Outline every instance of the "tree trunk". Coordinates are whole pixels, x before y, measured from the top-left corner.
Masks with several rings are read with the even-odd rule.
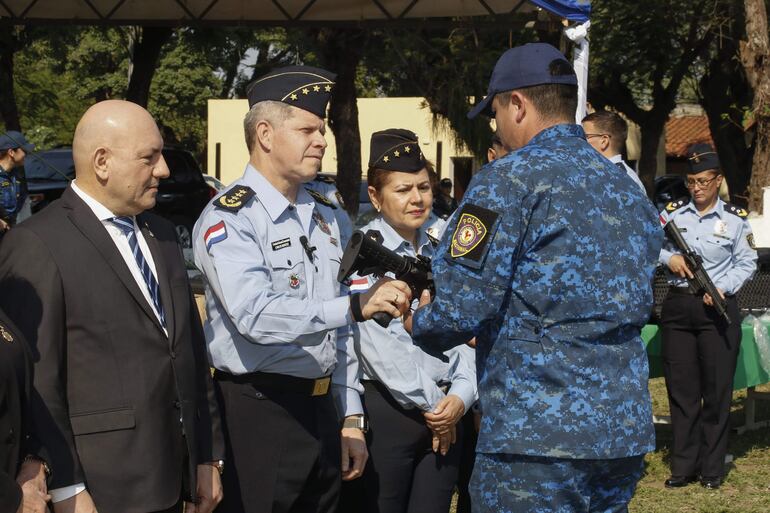
[[[362,172],[361,153],[361,144],[358,117],[357,96],[355,81],[357,68],[362,56],[362,49],[365,36],[363,31],[356,29],[322,29],[318,39],[321,46],[323,59],[331,71],[337,73],[336,83],[329,107],[328,123],[335,137],[337,158],[337,186],[344,200],[348,212],[354,219],[358,211],[360,186]]]
[[[744,67],[749,82],[754,90],[753,112],[756,123],[755,146],[752,167],[752,173],[749,186],[749,209],[762,213],[762,200],[763,188],[770,185],[770,43],[768,37],[767,13],[764,0],[745,0],[746,30],[747,41],[741,41],[741,61]]]
[[[0,116],[3,120],[5,125],[5,130],[14,130],[21,131],[21,126],[17,103],[14,94],[13,71],[13,58],[16,48],[16,44],[13,25],[4,20],[0,20]]]
[[[748,188],[751,175],[751,154],[742,123],[742,108],[752,105],[752,94],[742,64],[736,58],[739,54],[738,41],[744,37],[746,24],[742,5],[730,5],[728,13],[730,21],[729,31],[719,41],[717,54],[708,65],[707,71],[699,81],[700,103],[708,116],[710,131],[718,153],[722,170],[729,186],[732,202],[743,207],[748,206]]]
[[[654,189],[654,180],[657,174],[658,168],[658,153],[662,134],[664,133],[666,119],[659,116],[648,116],[643,122],[639,123],[641,135],[641,146],[640,157],[638,165],[639,175],[650,197]]]
[[[132,64],[132,70],[125,98],[144,107],[148,105],[150,87],[159,59],[162,47],[170,38],[173,32],[170,27],[143,27],[140,38],[133,47]]]

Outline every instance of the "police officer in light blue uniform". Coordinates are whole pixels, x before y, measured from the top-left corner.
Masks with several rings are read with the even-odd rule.
[[[717,195],[723,179],[717,154],[708,144],[700,143],[689,148],[687,184],[693,199],[675,201],[668,204],[659,216],[663,224],[673,220],[691,249],[702,257],[704,269],[726,300],[728,313],[732,322],[728,327],[712,306],[712,298],[700,291],[689,288],[686,277],[691,274],[678,249],[668,240],[660,253],[659,262],[667,267],[671,288],[662,308],[661,316],[662,354],[672,420],[674,438],[671,456],[671,475],[664,484],[670,488],[682,487],[700,478],[701,485],[714,490],[721,485],[728,440],[732,385],[741,341],[740,314],[735,295],[756,270],[757,254],[754,248],[752,231],[744,209],[723,202]]]
[[[433,302],[419,308],[411,321],[415,343],[438,350],[475,337],[480,401],[484,410],[471,489],[474,512],[625,512],[643,470],[643,455],[655,448],[646,353],[639,333],[649,317],[653,301],[651,280],[663,239],[656,212],[639,187],[587,143],[582,128],[573,123],[577,104],[577,80],[571,65],[558,50],[542,42],[509,49],[495,64],[487,96],[469,114],[494,113],[498,133],[509,154],[490,163],[475,175],[435,254],[432,267],[437,290]]]
[[[385,329],[372,320],[360,324],[360,341],[357,346],[365,390],[365,405],[370,425],[369,446],[370,458],[363,479],[366,500],[360,510],[384,513],[447,513],[457,480],[462,438],[455,433],[457,442],[452,444],[452,431],[477,398],[475,363],[475,350],[466,345],[454,347],[437,356],[429,354],[413,344],[400,319],[394,319]],[[388,129],[372,134],[368,178],[370,198],[379,215],[361,229],[397,254],[414,258],[420,255],[431,258],[446,223],[432,215],[432,165],[423,158],[416,134],[404,129]],[[366,290],[378,279],[370,275],[366,277],[354,277],[351,289]]]
[[[367,460],[357,364],[353,348],[353,301],[357,317],[369,318],[376,311],[386,311],[395,317],[408,308],[408,289],[393,283],[371,288],[367,293],[348,296],[335,279],[342,253],[340,231],[329,203],[302,186],[316,176],[326,147],[323,116],[334,84],[334,75],[322,69],[296,66],[276,70],[252,83],[248,92],[250,110],[243,122],[250,159],[243,176],[205,208],[194,229],[194,260],[207,279],[205,336],[225,419],[228,444],[223,483],[225,497],[219,511],[259,513],[277,511],[335,512],[341,480],[359,477]]]

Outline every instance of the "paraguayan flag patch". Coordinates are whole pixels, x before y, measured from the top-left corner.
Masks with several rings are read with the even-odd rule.
[[[226,239],[228,235],[227,234],[227,230],[224,221],[220,221],[220,222],[212,226],[205,232],[204,237],[204,241],[206,245],[207,250],[211,251],[210,250],[213,245]]]

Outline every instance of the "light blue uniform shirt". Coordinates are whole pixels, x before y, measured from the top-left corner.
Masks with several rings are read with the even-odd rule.
[[[353,333],[347,290],[342,290],[336,278],[342,253],[339,230],[331,208],[317,203],[301,186],[294,206],[256,170],[249,164],[242,177],[234,182],[224,195],[238,186],[247,186],[257,193],[235,212],[216,206],[219,195],[205,208],[194,228],[193,243],[195,262],[207,279],[206,297],[207,319],[204,328],[211,363],[216,368],[232,374],[241,374],[259,371],[313,379],[332,374],[332,391],[344,416],[362,413],[358,367],[353,348]],[[303,235],[315,250],[310,258],[299,240]]]
[[[460,397],[467,411],[478,398],[476,382],[475,350],[463,343],[444,352],[447,361],[432,356],[413,344],[411,336],[405,331],[401,319],[394,319],[386,329],[372,320],[359,324],[360,340],[357,346],[364,378],[378,381],[384,384],[399,404],[405,408],[417,408],[423,411],[432,411],[445,396],[438,383],[452,383],[447,393]],[[418,247],[416,251],[412,244],[401,237],[382,217],[378,216],[361,230],[365,233],[370,230],[377,230],[382,236],[384,246],[400,255],[414,257],[418,254],[433,257],[433,245],[427,235],[439,240],[446,223],[437,217],[429,218],[419,231]],[[360,283],[364,278],[357,278],[354,287],[360,291],[373,285],[376,279],[370,275],[366,277],[366,284]]]
[[[717,203],[712,210],[702,215],[699,214],[693,202],[671,202],[660,214],[662,224],[674,220],[684,239],[693,250],[702,257],[704,268],[716,287],[730,295],[735,294],[756,270],[757,254],[750,244],[751,228],[747,220],[732,212],[740,210],[717,198]],[[666,238],[659,259],[660,263],[667,266],[672,256],[680,253],[671,241]],[[668,272],[670,285],[680,287],[687,286],[687,280]]]

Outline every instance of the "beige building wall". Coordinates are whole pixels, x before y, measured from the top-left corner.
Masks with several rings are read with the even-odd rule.
[[[466,149],[457,147],[449,130],[441,129],[435,132],[432,127],[432,117],[429,109],[422,107],[424,100],[420,98],[363,98],[358,100],[359,120],[363,174],[365,173],[369,157],[369,140],[373,132],[389,128],[404,128],[414,131],[418,136],[421,148],[426,158],[437,164],[438,147],[441,146],[441,176],[454,179],[453,157],[472,157]],[[241,176],[248,160],[248,153],[244,139],[243,126],[243,119],[248,110],[247,100],[208,100],[208,146],[207,173],[215,177],[216,165],[217,145],[219,145],[220,164],[220,178],[226,185]],[[335,174],[337,169],[336,142],[330,129],[325,136],[329,144],[322,163],[322,171]]]

